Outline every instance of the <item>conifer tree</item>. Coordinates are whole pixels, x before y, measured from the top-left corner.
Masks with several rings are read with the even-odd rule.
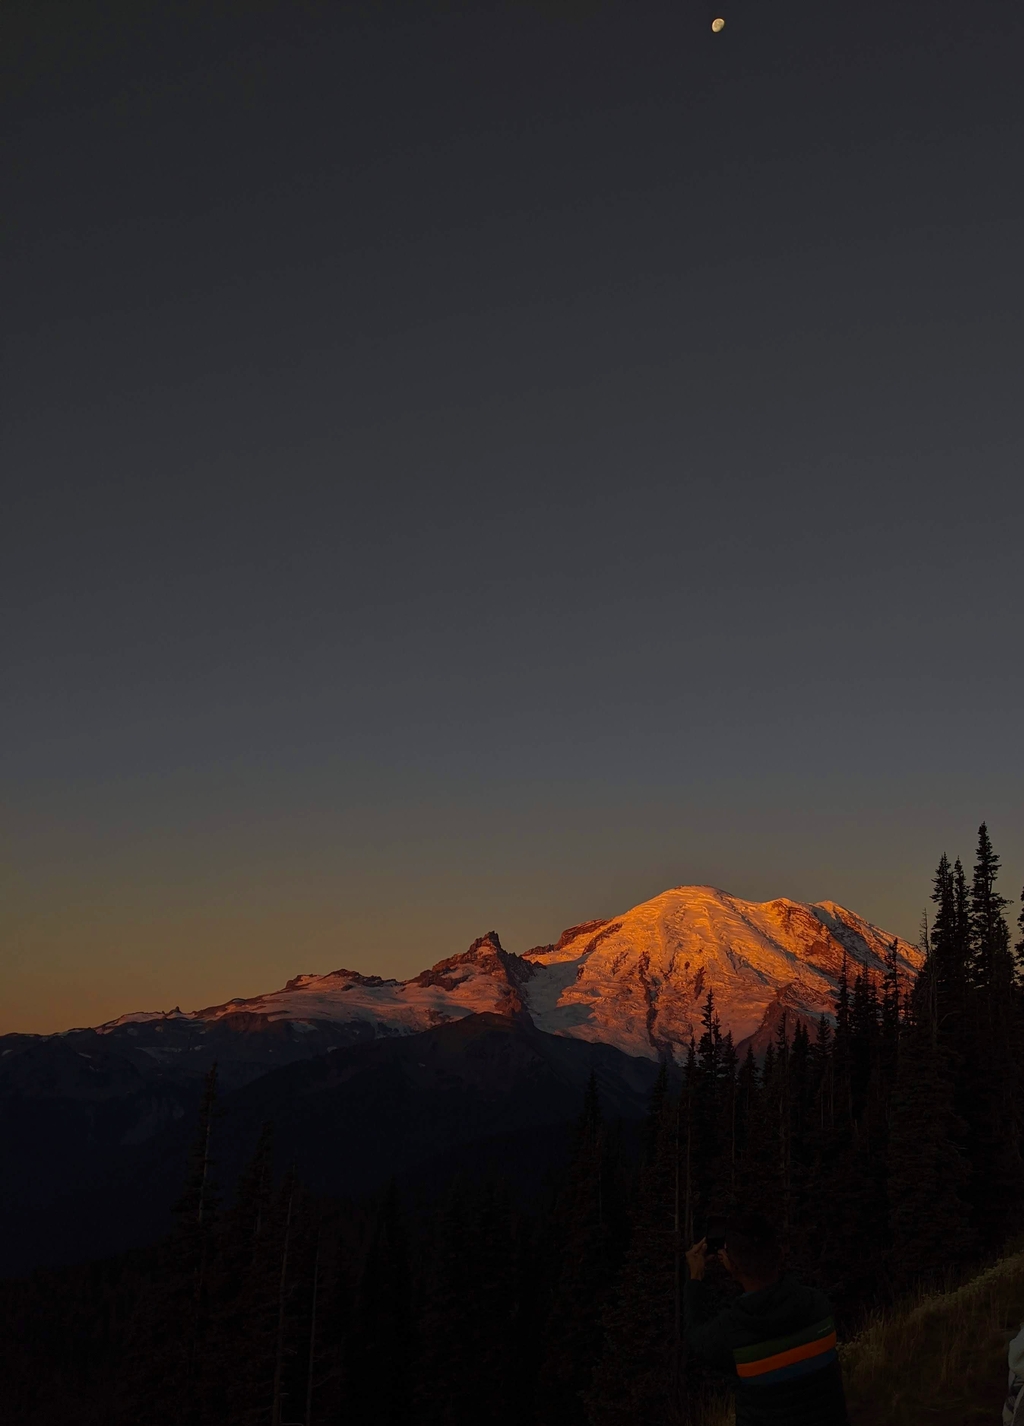
[[[738,1115],[738,1084],[739,1062],[731,1030],[723,1036],[721,1065],[722,1075],[722,1088],[721,1109],[723,1124],[722,1134],[723,1152],[728,1152],[728,1169],[723,1174],[723,1186],[727,1178],[730,1207],[735,1205],[737,1186],[737,1176],[742,1130]]]
[[[811,1066],[814,1098],[817,1108],[820,1141],[826,1129],[831,1131],[834,1126],[834,1040],[832,1028],[826,1016],[822,1013],[818,1022],[814,1043],[811,1049]]]
[[[789,1074],[789,1173],[790,1183],[789,1223],[802,1222],[806,1215],[808,1197],[813,1192],[814,1128],[812,1097],[811,1047],[806,1024],[798,1019],[794,1030],[790,1051]],[[785,1226],[788,1233],[789,1222]]]
[[[954,939],[956,932],[956,910],[954,900],[954,884],[953,871],[945,851],[941,857],[934,877],[931,898],[936,908],[933,914],[929,942],[921,947],[926,951],[937,952],[941,946],[948,944]]]
[[[413,1393],[415,1419],[427,1426],[470,1426],[482,1413],[482,1398],[487,1400],[487,1414],[492,1421],[504,1421],[509,1407],[508,1344],[517,1306],[516,1262],[511,1249],[514,1234],[507,1198],[489,1185],[473,1191],[458,1181],[437,1212],[431,1236],[422,1256],[415,1381]]]
[[[273,1194],[271,1125],[264,1125],[253,1156],[240,1175],[232,1206],[224,1213],[220,1225],[219,1244],[210,1275],[210,1301],[207,1364],[203,1393],[204,1418],[213,1421],[230,1420],[232,1415],[262,1403],[264,1398],[254,1386],[254,1378],[259,1378],[261,1364],[256,1358],[264,1345],[259,1332],[259,1301],[257,1265],[261,1245],[270,1227]]]
[[[623,1203],[617,1167],[609,1150],[608,1137],[600,1108],[596,1079],[592,1073],[577,1131],[573,1158],[552,1217],[558,1263],[543,1336],[544,1356],[538,1382],[538,1421],[541,1426],[583,1426],[587,1418],[582,1396],[589,1388],[603,1345],[602,1319],[618,1262],[622,1225]]]
[[[978,844],[970,894],[969,923],[971,939],[971,975],[973,984],[984,991],[990,989],[999,973],[999,962],[1008,947],[1008,932],[1004,912],[1009,903],[995,888],[1001,861],[993,849],[986,824],[982,822],[978,832]]]
[[[652,1164],[658,1153],[659,1137],[663,1130],[664,1118],[669,1091],[668,1070],[667,1062],[662,1058],[656,1080],[651,1093],[641,1139],[641,1156],[643,1164]],[[693,1049],[691,1038],[691,1054]]]
[[[830,1035],[827,1021],[819,1021],[813,1062],[816,1079],[812,1111],[817,1130],[807,1148],[808,1166],[795,1265],[816,1277],[828,1291],[840,1316],[854,1316],[870,1297],[883,1245],[879,1240],[879,1228],[885,1224],[884,1167],[877,1158],[871,1102],[878,1054],[879,1008],[875,984],[863,969],[858,971],[851,992],[848,957],[843,954],[835,1000],[835,1031]]]
[[[678,1384],[678,1365],[673,1359],[673,1329],[676,1286],[674,1268],[677,1244],[675,1228],[679,1187],[676,1171],[678,1127],[677,1108],[667,1095],[667,1076],[656,1085],[648,1120],[648,1160],[642,1168],[629,1242],[618,1285],[604,1316],[603,1351],[585,1400],[592,1426],[633,1426],[637,1420],[664,1421],[676,1405],[672,1395]]]
[[[284,1375],[286,1363],[287,1337],[286,1332],[289,1297],[289,1256],[294,1253],[293,1230],[296,1202],[296,1189],[294,1174],[290,1173],[283,1188],[283,1195],[285,1211],[278,1278],[273,1362],[274,1368],[271,1402],[271,1426],[281,1426],[284,1397]]]
[[[215,1062],[206,1076],[200,1108],[200,1127],[193,1150],[191,1172],[176,1210],[180,1221],[179,1239],[184,1255],[192,1261],[193,1284],[186,1371],[183,1387],[186,1401],[185,1414],[186,1421],[198,1421],[201,1413],[205,1339],[208,1324],[209,1278],[218,1225],[219,1197],[213,1174],[211,1143],[218,1096],[218,1068]]]
[[[183,1190],[175,1206],[176,1227],[160,1247],[157,1271],[148,1291],[141,1296],[124,1356],[124,1367],[115,1409],[129,1423],[145,1412],[147,1426],[196,1426],[200,1421],[207,1359],[211,1275],[217,1241],[219,1199],[213,1173],[213,1128],[217,1110],[217,1067],[215,1063],[205,1078],[199,1108],[199,1122],[189,1155]]]
[[[944,1045],[949,1049],[961,1035],[969,970],[970,947],[966,883],[961,863],[958,858],[954,870],[944,852],[933,879],[932,900],[936,907],[931,928],[932,993],[935,997],[937,1032]]]
[[[739,1203],[752,1202],[763,1190],[763,1175],[770,1157],[770,1149],[766,1142],[765,1128],[767,1117],[762,1072],[757,1063],[752,1044],[748,1043],[746,1054],[738,1072],[735,1091],[738,1127],[738,1156],[729,1206],[734,1207]]]
[[[921,951],[927,956],[931,950],[931,934],[927,909],[923,908],[921,913],[918,936],[916,944]]]
[[[695,1043],[691,1034],[686,1058],[676,1117],[677,1137],[676,1172],[679,1176],[681,1188],[681,1227],[684,1241],[687,1245],[695,1240],[694,1226],[697,1198],[695,1166],[697,1154],[697,1116],[695,1110],[698,1094],[698,1069]]]
[[[412,1355],[414,1346],[413,1325],[412,1281],[409,1246],[396,1188],[393,1183],[383,1197],[362,1272],[356,1312],[345,1409],[352,1421],[374,1421],[383,1426],[407,1426],[409,1418]]]
[[[719,1017],[715,1009],[713,992],[709,990],[701,1015],[702,1033],[696,1050],[694,1119],[695,1137],[691,1165],[695,1204],[699,1213],[706,1215],[715,1196],[716,1187],[723,1179],[723,1149],[726,1142],[727,1054]]]
[[[961,860],[957,857],[953,869],[953,885],[954,907],[953,941],[956,960],[961,969],[961,973],[965,986],[969,977],[968,971],[971,958],[971,929],[970,894],[964,869]]]
[[[777,1186],[777,1207],[773,1215],[779,1222],[784,1237],[788,1235],[791,1211],[791,1085],[790,1046],[787,1025],[788,1016],[784,1013],[775,1031],[773,1056],[765,1076],[766,1101],[770,1111],[769,1120],[774,1166],[774,1179]]]
[[[902,995],[898,954],[898,943],[895,938],[886,951],[886,968],[879,1020],[879,1053],[878,1080],[883,1116],[895,1084],[902,1017]]]
[[[1008,926],[1004,914],[1008,901],[995,889],[1000,865],[984,823],[980,827],[969,902],[971,1014],[969,1018],[964,1083],[968,1097],[969,1149],[972,1171],[969,1193],[974,1210],[975,1229],[983,1246],[990,1250],[999,1248],[1014,1225],[1024,1184],[1024,1165],[1021,1161],[1021,1127],[1019,1040],[1019,1020]]]
[[[879,1008],[875,983],[865,971],[855,976],[850,1013],[850,1055],[851,1111],[854,1122],[861,1123],[866,1110],[873,1065],[876,1059],[879,1018]]]
[[[889,1145],[888,1197],[893,1239],[892,1273],[898,1285],[938,1278],[947,1267],[970,1253],[969,1211],[963,1197],[970,1170],[961,1148],[966,1127],[956,1114],[950,1060],[938,1033],[937,968],[934,955],[921,971],[911,995],[908,1021],[902,1031],[895,1089],[892,1100]]]
[[[315,1386],[318,1411],[317,1418],[320,1422],[340,1423],[344,1421],[345,1403],[348,1399],[349,1360],[353,1344],[357,1284],[354,1279],[352,1255],[349,1244],[335,1221],[333,1228],[329,1268],[322,1290],[323,1309],[319,1331],[320,1347],[315,1365]],[[342,1217],[347,1227],[353,1215],[347,1204]]]
[[[464,1420],[469,1408],[469,1380],[472,1374],[472,1311],[476,1309],[469,1280],[472,1270],[471,1203],[464,1184],[457,1180],[436,1210],[430,1239],[422,1252],[421,1287],[414,1396],[416,1418],[430,1426],[451,1426]]]
[[[853,1118],[852,1085],[852,1014],[850,990],[848,957],[844,949],[841,965],[838,990],[835,1005],[836,1020],[833,1044],[833,1088],[834,1124],[837,1129],[848,1130]]]
[[[756,1112],[756,1099],[759,1086],[759,1075],[752,1042],[747,1042],[747,1050],[736,1076],[736,1097],[737,1119],[739,1123],[739,1142],[740,1156],[746,1152],[747,1138],[753,1116]]]
[[[318,1222],[314,1250],[314,1255],[310,1283],[310,1315],[308,1341],[308,1352],[306,1356],[306,1386],[304,1420],[304,1426],[312,1426],[313,1414],[313,1397],[316,1384],[315,1371],[317,1363],[318,1341],[317,1329],[319,1325],[317,1313],[320,1283],[321,1261],[322,1227]]]

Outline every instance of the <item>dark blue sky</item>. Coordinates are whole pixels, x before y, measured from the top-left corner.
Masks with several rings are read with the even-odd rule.
[[[710,881],[745,897],[833,898],[911,937],[940,851],[971,853],[977,822],[987,816],[1014,895],[1024,874],[1021,635],[1024,10],[1009,0],[816,4],[720,0],[727,31],[712,38],[706,0],[583,4],[37,4],[12,3],[4,47],[3,688],[3,1028],[52,1029],[142,1007],[205,1004],[337,965],[408,975],[493,927],[517,951],[681,882]]]

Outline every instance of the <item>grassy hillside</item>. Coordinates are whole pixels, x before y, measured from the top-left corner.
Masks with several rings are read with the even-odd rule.
[[[878,1316],[842,1352],[851,1419],[855,1426],[915,1426],[925,1419],[936,1426],[966,1426],[970,1423],[998,1422],[1006,1385],[1006,1345],[1024,1319],[1024,1252],[1017,1252],[954,1290],[930,1295],[902,1308]]]
[[[953,1290],[927,1295],[876,1316],[854,1340],[840,1347],[852,1426],[968,1426],[998,1423],[1006,1384],[1006,1346],[1024,1319],[1024,1255],[1023,1251],[1007,1256],[981,1274]],[[723,1407],[708,1413],[701,1426],[731,1426],[732,1410]]]

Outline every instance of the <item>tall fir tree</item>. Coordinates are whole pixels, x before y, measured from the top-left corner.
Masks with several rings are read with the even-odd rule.
[[[673,1357],[676,1286],[675,1264],[679,1248],[680,1182],[677,1170],[680,1138],[678,1108],[667,1092],[667,1075],[656,1084],[647,1123],[647,1158],[641,1170],[628,1246],[618,1284],[603,1317],[603,1350],[584,1400],[592,1426],[631,1426],[638,1420],[667,1421],[677,1409],[678,1363]]]
[[[383,1426],[406,1426],[410,1413],[414,1340],[413,1287],[408,1237],[397,1190],[393,1183],[383,1197],[362,1270],[350,1357],[346,1409],[353,1420],[373,1420]]]
[[[978,830],[978,841],[970,893],[969,920],[971,943],[971,975],[973,983],[984,991],[992,987],[999,974],[999,962],[1008,949],[1009,933],[1004,913],[1010,902],[995,889],[1001,862],[993,848],[986,824],[982,823]]]
[[[212,1421],[229,1420],[267,1404],[268,1394],[260,1389],[265,1352],[259,1270],[261,1255],[271,1224],[273,1196],[273,1141],[271,1124],[264,1124],[251,1161],[244,1168],[237,1184],[233,1205],[223,1214],[219,1246],[210,1281],[209,1369],[204,1390],[205,1416]]]
[[[833,1046],[833,1068],[834,1122],[837,1129],[848,1130],[853,1119],[852,1085],[852,1009],[848,957],[844,948],[840,970],[838,989],[835,1001],[835,1026]]]
[[[938,969],[934,954],[920,973],[911,994],[908,1017],[902,1030],[894,1091],[891,1102],[888,1162],[888,1196],[893,1244],[891,1275],[900,1289],[913,1282],[935,1280],[969,1255],[972,1248],[968,1206],[963,1195],[971,1173],[963,1149],[966,1127],[956,1111],[951,1057],[938,1033]]]
[[[887,1105],[894,1087],[898,1060],[903,1004],[903,996],[899,960],[898,943],[895,938],[886,950],[886,968],[879,1019],[879,1058],[880,1092],[883,1104]]]
[[[933,882],[932,900],[935,906],[930,939],[930,950],[938,1032],[946,1043],[955,1038],[964,1012],[968,970],[969,945],[964,933],[967,914],[963,901],[965,890],[962,866],[958,859],[955,872],[943,852]]]
[[[1008,927],[1004,913],[1009,902],[995,889],[1000,865],[984,823],[980,826],[969,901],[971,1011],[966,1040],[964,1087],[969,1096],[969,1148],[972,1170],[969,1193],[974,1211],[974,1227],[981,1245],[991,1251],[999,1248],[1016,1224],[1024,1183],[1024,1164],[1021,1159],[1022,1126],[1019,1010]]]
[[[538,1422],[543,1426],[586,1426],[584,1395],[589,1389],[603,1348],[603,1317],[623,1248],[624,1206],[620,1165],[609,1144],[609,1136],[601,1112],[596,1080],[592,1073],[577,1131],[573,1157],[553,1215],[556,1266],[543,1337],[543,1358],[538,1381]]]
[[[211,1280],[217,1243],[219,1199],[214,1176],[213,1133],[218,1101],[218,1074],[216,1062],[204,1079],[199,1108],[199,1123],[190,1149],[183,1188],[174,1210],[177,1225],[159,1249],[159,1268],[149,1289],[140,1297],[126,1347],[114,1413],[127,1423],[145,1419],[148,1426],[200,1426],[207,1369]]]
[[[954,917],[953,928],[955,957],[965,985],[970,979],[969,970],[971,959],[971,916],[970,893],[964,868],[958,856],[953,866],[953,895]]]

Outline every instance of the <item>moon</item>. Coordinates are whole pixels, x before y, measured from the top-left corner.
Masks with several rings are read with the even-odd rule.
[[[725,20],[720,17],[713,19],[711,26],[713,32],[717,34],[723,30],[725,26]]]

